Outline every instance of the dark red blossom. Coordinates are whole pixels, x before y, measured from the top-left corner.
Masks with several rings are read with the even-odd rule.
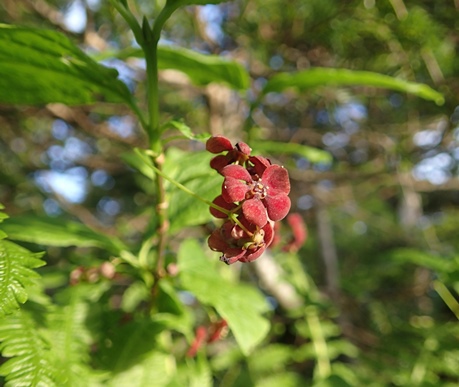
[[[287,170],[279,165],[273,165],[269,159],[261,156],[250,156],[251,150],[247,144],[240,142],[233,147],[229,139],[223,136],[211,137],[207,142],[206,149],[213,154],[227,152],[213,158],[210,163],[212,168],[216,169],[224,178],[221,194],[212,203],[210,211],[216,218],[227,219],[222,226],[210,235],[208,242],[211,249],[222,253],[221,260],[228,264],[236,262],[250,262],[258,258],[272,242],[274,237],[274,224],[285,217],[290,209],[291,203],[288,195],[290,191],[290,183]]]
[[[287,196],[290,191],[290,185],[288,173],[284,168],[277,165],[271,165],[265,169],[260,177],[251,175],[246,169],[239,165],[229,165],[222,169],[221,173],[225,178],[222,189],[222,196],[226,202],[231,203],[245,201],[242,205],[242,209],[244,216],[252,222],[261,227],[267,222],[268,218],[274,221],[282,220],[287,214],[291,205],[289,197]]]
[[[224,223],[222,227],[212,232],[208,240],[208,244],[211,249],[222,253],[220,260],[228,264],[234,263],[237,261],[246,262],[250,262],[259,257],[270,244],[273,238],[273,222],[268,222],[262,229],[251,224],[240,215],[241,224],[245,230],[239,225],[234,223],[230,220]]]

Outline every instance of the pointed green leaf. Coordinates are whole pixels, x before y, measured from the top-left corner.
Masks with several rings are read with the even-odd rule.
[[[407,262],[428,268],[444,274],[450,273],[456,270],[456,264],[454,260],[423,251],[410,248],[398,248],[384,254],[384,258],[399,263],[407,263]]]
[[[324,163],[328,164],[332,162],[332,156],[329,152],[316,148],[300,144],[294,143],[290,143],[270,141],[259,141],[252,144],[253,149],[257,151],[261,151],[269,153],[276,154],[282,153],[283,154],[298,155],[303,157],[307,159],[312,163]]]
[[[216,4],[228,1],[230,0],[168,0],[167,3],[168,5],[172,5],[176,7],[180,6],[197,5]]]
[[[131,102],[131,95],[125,84],[117,79],[117,71],[98,64],[77,47],[64,35],[55,31],[37,29],[0,24],[0,102],[15,104],[42,104],[54,102],[69,104],[86,104],[102,100],[110,102]]]
[[[27,301],[28,296],[25,288],[34,284],[34,280],[40,276],[32,269],[45,265],[45,262],[38,258],[43,254],[35,254],[11,242],[4,240],[0,240],[0,317],[15,311],[19,306]]]
[[[178,262],[182,285],[196,296],[198,300],[204,304],[214,307],[217,311],[227,322],[233,334],[243,353],[247,355],[264,339],[269,329],[269,322],[261,315],[269,309],[266,300],[257,289],[242,283],[234,284],[221,277],[206,257],[198,243],[190,239],[183,242],[178,253]]]
[[[210,134],[206,133],[198,134],[194,134],[189,126],[182,122],[173,120],[168,123],[171,126],[179,130],[186,138],[202,142],[206,142],[207,140],[210,136]]]
[[[248,88],[249,84],[249,76],[246,70],[239,63],[214,55],[207,55],[183,48],[174,47],[160,46],[158,49],[158,65],[160,69],[175,69],[187,74],[194,84],[205,85],[214,82],[222,82],[237,90],[243,90]]]
[[[242,65],[232,60],[215,55],[202,54],[195,51],[180,47],[162,46],[158,46],[158,66],[160,70],[171,69],[177,70],[186,74],[195,85],[206,85],[213,82],[226,84],[233,89],[238,90],[245,90],[249,87],[250,79],[248,72]],[[98,56],[99,58],[112,57],[124,58],[131,57],[143,57],[143,51],[140,49],[127,49],[116,53],[107,53],[111,55]]]
[[[28,215],[23,215],[8,220],[1,226],[11,239],[51,246],[63,246],[96,247],[108,250],[117,254],[126,248],[122,242],[115,237],[103,235],[92,230],[80,223],[65,220],[61,219]]]
[[[367,71],[357,71],[345,69],[321,68],[313,68],[311,69],[294,73],[280,73],[272,77],[266,84],[263,90],[264,94],[271,92],[281,92],[289,88],[293,88],[300,92],[306,91],[312,88],[322,86],[368,86],[389,89],[412,94],[427,100],[431,100],[440,105],[444,103],[444,98],[442,94],[423,84],[411,82],[381,74]]]

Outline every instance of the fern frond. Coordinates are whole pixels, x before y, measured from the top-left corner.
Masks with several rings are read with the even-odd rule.
[[[44,265],[46,263],[43,260],[39,259],[43,254],[32,253],[14,243],[0,238],[0,318],[14,311],[28,299],[26,287],[33,285],[36,278],[40,277],[33,269]]]
[[[26,306],[16,311],[16,313],[9,315],[0,320],[0,351],[3,357],[11,357],[5,363],[0,366],[0,375],[5,377],[6,382],[5,387],[32,386],[41,386],[45,387],[62,386],[62,381],[61,371],[56,365],[56,361],[50,349],[49,343],[46,342],[40,332],[42,327],[40,322],[43,318],[43,311],[37,309],[37,305],[29,301]],[[36,310],[32,310],[34,306]]]
[[[56,296],[59,305],[54,308],[48,319],[49,335],[49,340],[56,355],[61,369],[66,378],[65,385],[70,386],[90,386],[97,385],[98,375],[89,367],[90,357],[90,347],[94,342],[93,335],[88,325],[88,321],[90,313],[90,304],[88,298],[88,294],[95,291],[94,285],[81,284],[77,286],[68,288]]]

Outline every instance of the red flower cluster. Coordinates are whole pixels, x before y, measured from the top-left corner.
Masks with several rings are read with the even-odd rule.
[[[221,136],[210,137],[206,144],[206,149],[210,152],[216,154],[226,152],[213,158],[210,163],[211,167],[219,172],[224,178],[221,195],[214,199],[210,212],[217,218],[227,219],[221,227],[213,232],[209,238],[208,243],[211,249],[222,253],[221,260],[227,264],[231,264],[237,261],[250,262],[258,258],[271,243],[274,237],[274,222],[283,219],[289,211],[291,204],[288,195],[290,191],[290,183],[287,170],[278,165],[272,165],[268,159],[260,156],[250,156],[251,150],[247,144],[240,142],[233,146],[228,138]]]

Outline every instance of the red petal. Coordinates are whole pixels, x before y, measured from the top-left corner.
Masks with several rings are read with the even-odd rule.
[[[245,195],[249,189],[249,186],[243,181],[230,177],[226,177],[223,183],[222,190],[222,195],[225,201],[229,203],[239,202],[245,199]]]
[[[236,148],[242,153],[248,156],[251,152],[251,148],[245,143],[243,142],[239,142],[236,144]]]
[[[288,194],[290,191],[290,183],[288,173],[286,169],[277,165],[270,165],[265,171],[262,176],[262,180],[264,185],[268,188],[268,195],[276,195],[280,193]]]
[[[233,203],[229,203],[225,201],[222,195],[220,195],[214,199],[212,203],[216,204],[217,206],[221,207],[230,211],[236,207]],[[210,212],[214,217],[223,219],[228,217],[226,214],[218,210],[213,207],[210,207]]]
[[[244,201],[242,205],[242,210],[245,217],[249,222],[261,227],[265,226],[268,220],[266,208],[260,200],[256,198]]]
[[[223,168],[229,165],[232,161],[230,157],[227,156],[229,155],[218,155],[211,160],[210,163],[211,168],[215,169],[216,170],[220,173]]]
[[[264,172],[271,164],[271,162],[267,159],[263,157],[259,156],[251,156],[249,159],[252,164],[254,165],[253,167],[253,171],[250,171],[256,174],[260,177],[262,176]]]
[[[224,151],[229,151],[233,149],[233,145],[232,145],[230,140],[227,138],[223,136],[215,136],[210,138],[209,138],[206,143],[206,150],[212,153],[216,154],[220,153]]]
[[[224,167],[221,172],[223,176],[245,181],[245,182],[249,183],[253,181],[253,180],[250,174],[246,169],[239,165],[229,165],[225,167]]]
[[[236,248],[233,248],[226,250],[224,254],[219,259],[229,265],[233,264],[239,260],[246,254],[246,250],[244,250]]]
[[[224,240],[221,234],[220,229],[216,229],[218,230],[213,231],[210,236],[208,240],[208,245],[211,250],[216,251],[222,252],[226,250],[229,246],[226,240]]]
[[[268,221],[268,223],[263,227],[264,233],[265,231],[264,240],[266,247],[270,246],[273,241],[275,234],[275,229],[274,231],[275,225],[276,224],[272,221]]]
[[[290,209],[291,205],[290,198],[284,194],[280,194],[275,196],[267,196],[264,200],[266,204],[266,207],[268,215],[271,220],[276,221],[283,219],[288,213]]]
[[[254,261],[262,255],[266,248],[266,246],[263,246],[259,248],[252,253],[248,254],[239,260],[242,262],[246,262],[246,263]]]

